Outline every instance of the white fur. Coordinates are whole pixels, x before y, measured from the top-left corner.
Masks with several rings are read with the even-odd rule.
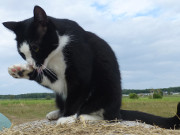
[[[67,89],[65,77],[65,73],[66,65],[64,60],[64,56],[62,51],[65,46],[70,42],[70,37],[67,35],[62,35],[64,36],[59,36],[59,43],[57,48],[51,52],[48,56],[44,61],[43,65],[45,65],[42,67],[46,67],[53,70],[57,76],[58,80],[56,82],[52,83],[50,81],[46,76],[43,76],[41,85],[47,86],[53,90],[54,91],[62,95],[62,96],[65,100],[67,96]],[[20,47],[19,50],[20,52],[24,54],[29,65],[33,66],[33,68],[37,68],[35,64],[35,60],[32,57],[29,46],[26,42],[23,42]]]
[[[62,95],[65,100],[67,96],[67,86],[66,82],[65,77],[66,64],[64,60],[64,56],[62,51],[65,46],[69,43],[70,39],[70,37],[66,35],[62,35],[64,36],[59,36],[59,44],[57,48],[49,54],[49,56],[45,59],[44,66],[48,68],[53,70],[56,74],[58,79],[56,82],[52,83],[50,81],[47,77],[44,76],[42,81],[42,85],[45,85],[49,87],[56,92]]]
[[[60,51],[62,54],[62,48],[63,50],[64,46],[66,46],[70,40],[70,37],[67,35],[62,35],[64,36],[59,36],[59,44],[57,48],[51,52],[47,58],[46,58],[44,62],[44,66],[48,66],[50,61],[51,61],[52,58],[56,57],[56,53],[57,55]]]
[[[59,76],[58,79],[56,82],[52,83],[50,81],[46,76],[43,76],[43,79],[41,83],[42,85],[47,86],[53,90],[54,91],[62,95],[63,99],[66,99],[67,95],[67,91],[66,84],[65,80],[60,78]]]
[[[56,120],[60,117],[59,110],[54,110],[56,111],[49,112],[46,116],[47,119],[50,120]]]
[[[31,64],[35,69],[35,62],[32,57],[29,46],[26,42],[23,42],[20,46],[19,51],[25,55],[26,59],[26,60],[30,66]]]
[[[66,117],[62,117],[58,119],[57,124],[57,125],[62,124],[67,124],[71,123],[76,122],[76,121],[79,117],[79,120],[83,122],[86,121],[90,122],[94,121],[103,120],[104,119],[103,115],[104,111],[102,108],[101,110],[88,114],[84,114],[80,115],[77,119],[77,114],[70,116]]]
[[[74,115],[66,117],[62,117],[58,119],[57,124],[58,125],[63,124],[67,124],[74,123],[75,122],[77,118],[77,114]]]
[[[24,78],[29,79],[29,76],[27,74],[33,71],[32,67],[28,66],[30,65],[17,64],[15,65],[14,65],[8,68],[8,71],[10,75],[16,78]],[[20,72],[23,71],[23,77],[19,76],[18,72]]]
[[[88,114],[83,114],[79,116],[80,121],[95,121],[102,120],[105,118],[103,116],[104,110],[102,109],[100,110],[99,111]]]
[[[103,118],[97,115],[92,115],[84,114],[79,116],[80,121],[94,121],[103,120]]]

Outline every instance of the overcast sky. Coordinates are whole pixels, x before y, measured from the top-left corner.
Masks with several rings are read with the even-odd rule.
[[[0,22],[9,21],[20,21],[32,17],[34,5],[39,5],[45,10],[48,15],[58,18],[67,18],[78,22],[84,29],[95,33],[108,42],[115,52],[119,63],[121,72],[123,89],[134,89],[157,88],[175,87],[180,85],[180,6],[180,0],[97,0],[30,0],[0,0]],[[15,79],[10,76],[7,71],[8,66],[19,63],[26,63],[19,55],[16,48],[15,35],[1,25],[0,26],[0,95],[5,94],[16,94],[42,92],[52,92],[49,90],[40,86],[35,82],[26,80]]]

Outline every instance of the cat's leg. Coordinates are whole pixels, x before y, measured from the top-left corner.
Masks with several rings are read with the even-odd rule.
[[[71,123],[76,121],[79,114],[79,110],[84,103],[85,103],[88,98],[90,94],[90,91],[89,84],[87,84],[91,78],[91,76],[84,76],[84,74],[78,74],[78,76],[74,75],[74,68],[69,67],[66,71],[67,78],[66,79],[68,88],[67,92],[67,97],[64,104],[64,112],[62,116],[58,119],[57,124]],[[83,78],[83,80],[79,80],[79,78]],[[90,73],[88,74],[91,74],[91,71],[89,71]]]
[[[77,114],[82,104],[84,104],[86,102],[86,98],[85,98],[84,94],[81,93],[77,90],[69,94],[66,100],[64,108],[64,112],[62,116],[62,117],[59,118],[57,122],[57,125],[61,124],[70,123],[76,122],[77,118],[78,120],[78,115],[80,114]]]
[[[54,73],[49,69],[50,70],[35,69],[31,66],[28,64],[16,64],[8,68],[8,71],[11,76],[15,78],[23,78],[36,81],[38,83],[41,85],[49,87],[49,85],[48,81],[44,81],[43,84],[41,84],[44,77],[47,77],[49,81],[57,80],[57,77],[55,77],[55,73]]]
[[[23,78],[30,79],[30,78],[29,74],[33,72],[34,70],[32,67],[27,64],[22,65],[24,64],[17,64],[15,65],[14,65],[8,68],[8,71],[11,76],[15,78]]]
[[[105,98],[98,98],[102,96],[97,94],[99,93],[92,93],[91,95],[81,108],[79,110],[79,118],[81,121],[81,116],[85,121],[88,120],[92,121],[97,120],[120,120],[121,117],[120,112],[120,100],[119,98],[115,99],[111,98],[108,98],[108,95],[104,95]],[[94,92],[96,92],[95,90]]]
[[[77,117],[77,113],[76,115],[77,110],[77,106],[76,103],[77,105],[77,100],[73,100],[74,98],[72,97],[70,101],[69,96],[66,100],[66,102],[63,102],[63,101],[61,97],[60,99],[61,96],[58,96],[58,93],[56,96],[56,104],[61,110],[61,108],[64,109],[60,111],[62,111],[62,115],[60,117],[57,122],[57,125],[62,124],[68,123],[72,123],[76,121]],[[62,102],[63,103],[63,107],[62,104]]]
[[[55,99],[57,108],[59,108],[59,110],[55,110],[51,112],[49,112],[46,116],[47,119],[50,120],[56,120],[62,116],[64,111],[64,101],[61,95],[57,93],[56,94],[56,101]]]
[[[66,100],[64,108],[64,112],[62,116],[62,117],[59,118],[57,122],[57,125],[61,124],[70,123],[76,122],[77,118],[77,113],[78,109],[83,102],[86,102],[82,100],[84,99],[83,98],[79,98],[79,97],[83,97],[81,96],[78,97],[77,94],[78,93],[74,94],[70,96],[68,96],[68,98]]]

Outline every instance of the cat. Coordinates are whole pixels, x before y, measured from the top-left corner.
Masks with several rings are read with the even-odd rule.
[[[56,104],[58,109],[47,114],[47,119],[52,120],[57,120],[57,124],[61,124],[75,122],[77,119],[89,121],[104,120],[130,120],[132,121],[139,120],[148,124],[155,125],[164,128],[180,128],[180,103],[178,104],[177,113],[174,117],[166,118],[150,114],[137,111],[124,110],[120,109],[122,96],[121,79],[119,67],[116,56],[110,46],[102,39],[93,33],[85,30],[75,22],[67,19],[59,19],[47,16],[45,11],[40,6],[34,6],[34,17],[18,22],[4,22],[3,25],[7,28],[15,33],[17,44],[17,49],[22,58],[27,61],[26,65],[17,64],[10,67],[8,69],[9,74],[15,78],[24,78],[35,81],[41,85],[50,89],[56,93]]]

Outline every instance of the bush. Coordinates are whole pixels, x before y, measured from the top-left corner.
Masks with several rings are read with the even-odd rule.
[[[135,93],[130,93],[129,96],[130,99],[138,99],[140,97]]]
[[[153,96],[154,99],[159,99],[160,97],[160,100],[163,96],[159,93],[154,93]]]
[[[48,97],[47,95],[45,99],[47,100],[51,100],[51,96],[48,95]]]
[[[148,97],[151,99],[159,99],[163,98],[163,94],[162,90],[155,90],[151,91],[154,92]]]

